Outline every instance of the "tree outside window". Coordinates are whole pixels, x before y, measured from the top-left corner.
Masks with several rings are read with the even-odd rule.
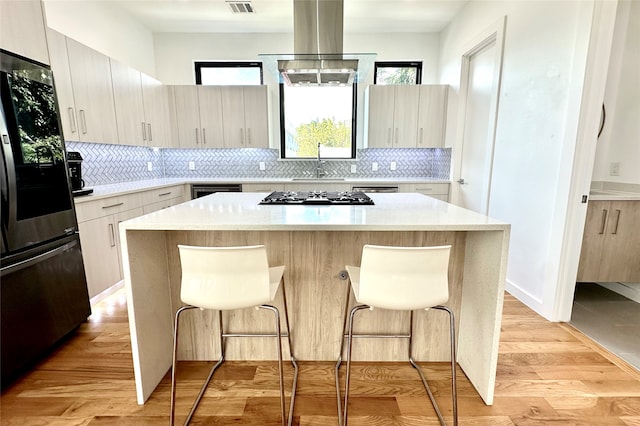
[[[418,84],[421,84],[422,62],[376,62],[375,65],[374,84],[385,85]]]

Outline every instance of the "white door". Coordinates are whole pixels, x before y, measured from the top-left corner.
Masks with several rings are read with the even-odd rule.
[[[495,128],[501,68],[502,46],[502,32],[499,28],[476,44],[464,54],[462,58],[460,119],[459,132],[462,136],[458,143],[459,155],[457,173],[454,168],[454,181],[452,191],[452,201],[456,204],[483,214],[488,214],[495,135]]]

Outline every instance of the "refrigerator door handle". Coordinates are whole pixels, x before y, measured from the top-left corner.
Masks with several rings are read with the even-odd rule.
[[[18,271],[44,261],[48,259],[56,256],[63,252],[67,251],[77,245],[77,239],[61,246],[33,257],[25,260],[3,268],[1,270],[2,275],[7,275]]]

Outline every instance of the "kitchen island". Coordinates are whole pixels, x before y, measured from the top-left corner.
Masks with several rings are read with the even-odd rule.
[[[295,357],[300,360],[333,361],[337,359],[342,335],[344,307],[350,286],[343,273],[346,264],[359,265],[363,244],[407,246],[452,245],[450,268],[450,299],[447,305],[456,313],[458,362],[487,405],[493,402],[510,228],[508,224],[421,194],[369,194],[376,205],[258,205],[268,193],[216,193],[121,223],[120,228],[138,404],[145,402],[171,366],[173,315],[180,305],[180,265],[177,245],[227,246],[266,244],[270,265],[286,265],[285,282]],[[192,310],[182,316],[179,359],[212,360],[218,357],[218,340],[209,333],[217,328],[217,315],[209,311]],[[419,361],[444,361],[448,359],[448,321],[437,311],[417,311],[415,321],[414,358]],[[354,345],[353,360],[404,361],[407,356],[407,341],[398,339],[361,339]],[[409,324],[409,313],[376,310],[362,313],[368,317],[355,332],[407,333]],[[227,339],[226,359],[276,359],[273,339],[253,338],[249,339]],[[225,332],[271,331],[271,322],[264,312],[249,309],[224,313]],[[275,303],[283,314],[281,297],[277,295]]]

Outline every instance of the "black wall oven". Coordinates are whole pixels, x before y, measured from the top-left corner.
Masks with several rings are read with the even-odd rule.
[[[0,263],[1,333],[1,377],[3,386],[89,316],[90,310],[75,213],[69,182],[68,167],[51,70],[46,66],[0,49],[0,93],[2,108],[0,115],[0,176],[1,196],[0,200],[2,247]]]

